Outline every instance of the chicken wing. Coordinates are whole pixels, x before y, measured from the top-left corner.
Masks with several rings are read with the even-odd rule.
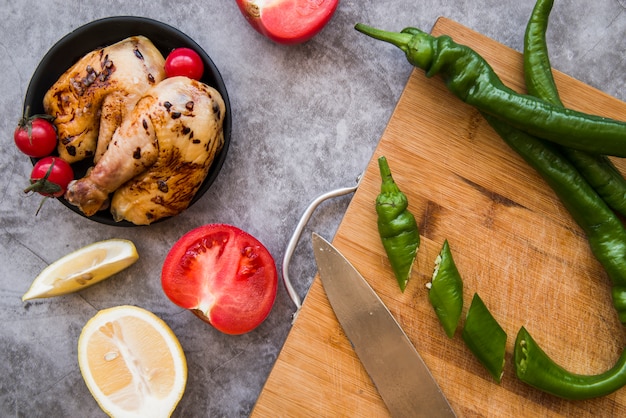
[[[89,217],[107,205],[108,196],[112,193],[111,212],[116,221],[126,220],[139,225],[145,225],[165,217],[176,215],[187,207],[204,180],[215,157],[224,145],[223,125],[225,114],[225,104],[219,92],[203,83],[184,77],[173,77],[164,80],[146,92],[129,115],[114,134],[109,147],[87,176],[70,184],[65,196],[68,201],[77,206]]]
[[[143,36],[132,36],[112,45],[92,51],[86,55],[64,73],[48,91],[44,97],[44,109],[46,113],[54,116],[59,138],[58,152],[61,157],[70,163],[92,157],[97,161],[104,152],[114,132],[121,122],[147,90],[165,78],[163,56],[150,40]]]

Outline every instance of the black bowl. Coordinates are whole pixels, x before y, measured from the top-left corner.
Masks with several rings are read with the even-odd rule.
[[[190,206],[204,195],[216,178],[224,162],[229,145],[232,126],[230,104],[226,88],[218,69],[205,51],[191,38],[175,28],[164,23],[143,17],[121,16],[96,20],[78,28],[62,38],[44,56],[30,80],[24,103],[24,109],[30,107],[30,114],[43,114],[43,96],[65,71],[86,54],[94,49],[110,45],[131,36],[142,35],[150,39],[165,57],[175,48],[186,47],[193,49],[202,57],[205,69],[202,81],[220,92],[226,105],[226,113],[224,121],[224,145],[221,151],[217,154],[206,178],[191,202]],[[118,226],[136,226],[128,221],[115,222],[107,209],[87,218],[100,223]],[[83,177],[91,162],[85,161],[72,164],[77,178]],[[64,205],[82,216],[86,217],[78,208],[72,205],[63,198],[58,198]]]

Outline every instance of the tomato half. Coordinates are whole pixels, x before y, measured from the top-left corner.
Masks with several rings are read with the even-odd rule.
[[[168,56],[167,56],[164,69],[167,77],[185,76],[195,80],[200,80],[204,72],[204,65],[202,59],[197,52],[192,49],[183,47],[172,50]]]
[[[68,185],[74,178],[73,170],[69,163],[59,157],[49,156],[38,160],[33,167],[30,177],[30,186],[23,191],[28,192],[36,192],[47,197],[59,197],[63,195],[67,189]]]
[[[307,41],[320,32],[330,20],[337,8],[339,0],[236,0],[241,12],[253,28],[263,35],[278,43],[285,44],[297,44]]]
[[[23,118],[14,131],[14,142],[19,150],[28,156],[37,158],[49,155],[53,152],[57,145],[57,133],[55,127],[50,121],[40,117],[33,118]]]
[[[225,224],[208,224],[189,231],[176,242],[166,257],[162,269],[162,287],[168,298],[178,306],[188,309],[223,333],[235,335],[251,331],[263,322],[269,314],[276,298],[278,275],[274,260],[270,253],[255,237],[236,227]]]

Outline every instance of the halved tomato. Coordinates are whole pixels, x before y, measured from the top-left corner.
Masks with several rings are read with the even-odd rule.
[[[165,293],[172,302],[179,306],[188,309],[223,333],[236,335],[251,331],[263,322],[269,314],[274,303],[277,290],[278,275],[274,259],[264,245],[250,234],[234,226],[225,224],[208,224],[190,231],[181,237],[166,256],[162,270],[162,286]]]
[[[283,44],[297,44],[307,41],[320,32],[329,21],[337,8],[339,0],[236,0],[241,12],[254,29],[275,42]]]

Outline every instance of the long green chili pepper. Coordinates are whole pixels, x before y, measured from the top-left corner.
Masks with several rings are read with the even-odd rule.
[[[541,140],[514,128],[491,116],[482,114],[503,140],[531,166],[535,169],[554,191],[574,219],[586,234],[591,249],[594,255],[603,266],[612,282],[613,303],[618,313],[620,321],[626,325],[626,230],[618,217],[606,204],[589,184],[563,155],[555,145]]]
[[[445,240],[442,248],[435,261],[435,266],[431,281],[427,286],[429,287],[428,297],[443,328],[449,338],[453,338],[462,313],[463,303],[463,284],[462,280],[452,256],[448,241]]]
[[[550,13],[553,5],[553,0],[537,0],[526,27],[524,39],[524,73],[526,85],[529,94],[560,107],[564,107],[554,80],[547,47],[546,36]],[[561,151],[573,164],[609,206],[621,214],[626,216],[626,179],[606,156],[588,153],[584,151],[563,147]]]
[[[555,363],[539,346],[523,326],[517,336],[514,349],[514,364],[517,377],[526,383],[541,390],[566,399],[586,399],[608,395],[626,385],[626,349],[611,369],[598,375],[583,375],[572,373]],[[538,0],[534,8],[527,26],[524,41],[524,71],[527,88],[529,93],[558,106],[563,106],[552,74],[545,36],[553,0]],[[622,175],[605,156],[595,155],[561,146],[560,151],[574,166],[604,201],[615,210],[623,214],[626,206],[626,183]],[[613,290],[613,302],[619,314],[621,322],[625,322],[626,303],[622,286],[616,286]],[[615,217],[601,209],[600,214],[607,214],[609,223],[616,223]],[[600,245],[597,251],[604,251]],[[608,260],[609,266],[614,263]]]
[[[586,179],[599,195],[610,207],[621,215],[626,216],[626,180],[622,174],[605,155],[593,154],[569,148],[565,148],[564,154],[576,167],[581,174]]]
[[[546,39],[546,33],[548,24],[548,20],[553,4],[553,0],[538,0],[534,7],[526,27],[524,39],[524,51],[523,56],[525,83],[529,94],[559,106],[563,106],[559,96],[557,87],[553,77],[552,68],[549,57]]]
[[[532,96],[520,94],[505,86],[490,66],[478,53],[467,46],[457,44],[448,36],[435,37],[416,28],[408,28],[399,33],[380,30],[359,23],[354,27],[359,31],[376,39],[388,42],[398,47],[405,52],[407,59],[412,65],[424,70],[429,78],[440,73],[450,91],[462,100],[483,112],[493,115],[520,129],[539,137],[553,141],[569,147],[606,155],[626,156],[626,122],[606,118],[556,106]]]
[[[393,178],[386,158],[382,155],[378,160],[381,177],[381,191],[376,200],[376,210],[378,217],[378,228],[380,237],[401,290],[404,292],[420,245],[420,239],[418,225],[413,215],[408,210],[408,201],[406,196],[399,188]]]
[[[597,375],[584,375],[572,373],[555,363],[540,347],[523,326],[517,334],[514,350],[514,364],[517,377],[522,381],[536,388],[559,397],[571,400],[579,400],[605,396],[621,388],[626,385],[626,350],[624,350],[614,366],[605,372]]]
[[[482,364],[483,364],[498,383],[500,383],[502,378],[505,361],[506,342],[507,336],[505,332],[493,316],[477,293],[475,293],[468,311],[462,333],[462,338],[468,347]]]

